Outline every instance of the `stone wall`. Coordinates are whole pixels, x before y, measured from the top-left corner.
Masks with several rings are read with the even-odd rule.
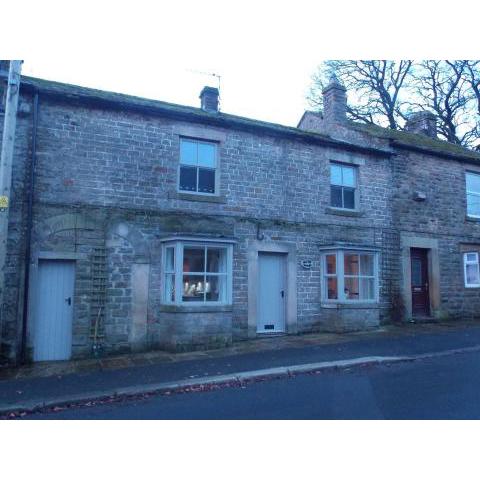
[[[155,116],[68,103],[40,97],[38,145],[32,253],[34,262],[43,254],[74,253],[76,265],[73,354],[76,358],[92,354],[96,317],[101,316],[101,327],[97,333],[107,353],[152,348],[182,349],[225,345],[248,337],[248,246],[250,241],[283,242],[295,247],[297,262],[297,331],[348,330],[373,327],[392,320],[399,306],[402,284],[400,237],[403,231],[439,238],[442,311],[451,316],[475,317],[480,309],[479,291],[465,291],[459,244],[480,240],[480,224],[465,220],[465,189],[462,175],[466,167],[463,163],[399,151],[396,156],[369,156],[260,133],[204,126]],[[161,239],[172,234],[195,234],[234,237],[237,242],[233,250],[233,307],[214,311],[173,311],[161,305]],[[339,242],[378,248],[380,263],[380,303],[366,308],[325,308],[321,303],[320,247]],[[21,308],[25,209],[32,116],[26,115],[19,119],[15,156],[13,205],[9,232],[8,291],[3,309],[2,351],[11,358],[21,334]],[[208,199],[177,193],[179,145],[181,135],[219,141],[220,196]],[[349,215],[330,208],[329,161],[348,162],[359,166],[359,210]],[[388,147],[385,142],[354,131],[346,138],[366,146]],[[104,255],[105,293],[103,304],[97,288],[102,255]],[[414,201],[416,190],[426,192],[426,202]],[[302,268],[302,260],[311,260],[312,268]],[[22,102],[32,101],[24,95]]]

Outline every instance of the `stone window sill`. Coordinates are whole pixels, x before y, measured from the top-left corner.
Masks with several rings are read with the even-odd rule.
[[[232,305],[161,305],[159,310],[162,312],[183,313],[196,313],[219,312],[231,312],[233,309]]]
[[[380,309],[378,302],[371,302],[347,303],[321,302],[321,308],[328,309],[338,309],[336,310],[345,309]]]
[[[362,217],[364,214],[364,212],[359,210],[352,210],[344,209],[333,207],[326,207],[326,213],[329,214],[342,216],[355,217]]]
[[[222,204],[226,203],[226,198],[222,195],[220,196],[195,194],[191,193],[181,192],[170,192],[168,196],[169,199],[185,200],[192,201],[204,202],[215,203],[222,203]]]
[[[466,219],[467,222],[480,223],[480,218],[468,216],[467,214]]]

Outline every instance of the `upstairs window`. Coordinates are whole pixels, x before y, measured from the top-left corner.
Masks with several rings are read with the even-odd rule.
[[[179,185],[179,191],[211,195],[216,194],[217,144],[209,142],[181,138],[180,143],[180,162]]]
[[[470,173],[472,172],[466,172],[466,183],[467,205],[467,216],[473,217],[480,218],[480,174]]]
[[[356,189],[357,183],[356,176],[357,172],[355,167],[335,163],[331,163],[330,168],[330,181],[331,185],[330,189],[331,193],[331,207],[353,210],[356,208]]]
[[[480,287],[480,277],[479,256],[478,252],[469,252],[464,254],[464,269],[465,287],[470,288],[476,288]]]

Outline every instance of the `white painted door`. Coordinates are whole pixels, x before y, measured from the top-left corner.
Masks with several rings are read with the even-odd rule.
[[[257,301],[257,333],[272,333],[285,331],[285,308],[287,292],[286,289],[286,255],[271,253],[265,253],[259,252],[258,259],[258,278]]]
[[[38,281],[34,335],[34,361],[67,360],[71,358],[74,283],[75,263],[71,261],[57,260],[39,260]]]

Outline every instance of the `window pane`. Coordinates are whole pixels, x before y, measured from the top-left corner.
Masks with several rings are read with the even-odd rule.
[[[341,166],[333,164],[331,164],[331,184],[336,185],[342,185],[342,170]]]
[[[174,247],[169,247],[167,248],[166,249],[165,268],[165,272],[172,273],[174,272],[174,254],[175,250]]]
[[[336,186],[331,186],[331,206],[334,207],[341,208],[343,207],[342,202],[342,187]]]
[[[328,254],[330,255],[326,255],[326,273],[329,274],[336,274],[336,255],[332,254]]]
[[[197,166],[197,143],[193,141],[181,140],[180,149],[180,162],[183,164]]]
[[[374,259],[373,255],[367,254],[363,254],[361,255],[360,256],[360,273],[361,275],[372,276],[374,275]]]
[[[346,278],[344,279],[345,289],[345,298],[348,300],[358,300],[359,298],[359,279],[357,278]]]
[[[466,181],[467,191],[480,193],[480,176],[479,174],[467,173],[466,176]]]
[[[372,300],[375,298],[374,285],[374,279],[372,278],[361,278],[360,281],[360,299],[365,300]]]
[[[467,197],[467,213],[470,215],[480,216],[480,195],[468,194]]]
[[[182,301],[186,302],[199,301],[204,302],[204,275],[183,275],[183,286]]]
[[[165,282],[164,297],[166,302],[169,303],[174,303],[175,301],[175,275],[171,274],[166,274],[165,277]]]
[[[351,188],[345,187],[343,189],[343,208],[352,209],[356,208],[355,207],[355,190]]]
[[[218,276],[206,276],[206,301],[225,302],[226,300],[226,275],[222,275]]]
[[[466,253],[466,261],[469,262],[477,262],[477,253]]]
[[[209,169],[199,168],[199,180],[198,191],[204,193],[215,193],[215,170]]]
[[[480,284],[480,280],[478,264],[474,264],[468,265],[467,263],[466,268],[466,277],[467,285],[478,284]]]
[[[213,144],[202,143],[198,143],[198,165],[204,167],[215,168],[216,164],[216,146]]]
[[[209,247],[207,250],[207,272],[217,272],[226,273],[226,249],[214,248]]]
[[[355,187],[355,169],[351,167],[342,167],[342,185],[345,186],[351,187]]]
[[[412,258],[411,263],[411,283],[413,287],[419,287],[423,286],[422,266],[422,262],[420,259],[416,258]]]
[[[344,274],[347,275],[358,275],[359,273],[359,256],[356,254],[351,254],[345,253],[344,256]]]
[[[327,286],[327,298],[330,299],[338,299],[337,277],[328,277],[326,278]]]
[[[183,268],[183,272],[187,273],[190,272],[205,272],[205,248],[188,248],[188,247],[184,249]]]
[[[191,191],[196,191],[196,186],[197,168],[193,167],[188,167],[180,166],[180,184],[179,186],[180,190]]]

